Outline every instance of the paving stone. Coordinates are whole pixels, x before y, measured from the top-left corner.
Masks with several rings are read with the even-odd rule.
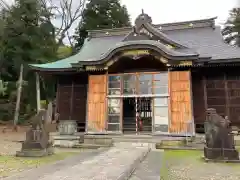
[[[98,154],[103,152],[107,150],[103,148],[99,150],[81,150],[81,153],[80,151],[79,155],[72,157],[66,159],[52,164],[42,166],[38,168],[30,169],[32,170],[27,170],[19,174],[15,175],[5,178],[2,179],[4,180],[31,180],[35,179],[36,180],[41,177],[48,174],[54,173],[54,172],[63,170],[68,167],[71,166],[78,164],[89,158],[91,158],[98,155]]]
[[[67,168],[62,171],[57,171],[50,175],[46,175],[38,180],[66,180],[64,179],[73,180],[115,180],[120,179],[121,175],[123,174],[131,168],[134,161],[148,151],[148,148],[125,147],[124,148],[114,147],[99,155],[85,161],[80,164],[75,165]]]
[[[139,165],[134,172],[131,177],[130,180],[159,180],[160,178],[160,171],[163,160],[163,151],[160,151],[154,150],[150,152],[149,152],[147,156],[141,164],[139,164]]]
[[[50,180],[120,180],[125,176],[123,176],[127,171],[128,175],[136,165],[136,160],[137,160],[144,155],[149,151],[149,147],[140,147],[132,146],[125,144],[126,145],[118,145],[100,153],[101,154],[94,154],[90,157],[84,157],[86,158],[80,157],[75,157],[75,160],[71,161],[63,161],[61,166],[56,166],[45,168],[40,169],[36,169],[31,172],[26,172],[20,175],[21,176],[17,176],[10,178],[6,178],[5,180]]]

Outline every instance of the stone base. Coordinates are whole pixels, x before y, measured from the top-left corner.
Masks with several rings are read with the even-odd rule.
[[[202,159],[206,162],[210,162],[223,163],[240,163],[240,160],[234,160],[220,159],[211,159],[205,158],[203,155]]]
[[[74,147],[79,144],[84,142],[84,135],[55,135],[57,136],[53,136],[53,143],[54,147],[65,147],[70,148]]]
[[[60,135],[74,135],[77,131],[77,124],[75,120],[61,120],[59,123],[59,127],[58,127]]]
[[[50,147],[46,149],[35,149],[29,150],[31,149],[27,150],[17,151],[16,154],[17,157],[41,157],[48,156],[54,154],[54,148],[52,147]]]
[[[237,150],[235,149],[226,149],[216,148],[212,148],[204,147],[204,156],[206,159],[213,160],[239,160],[239,154]]]

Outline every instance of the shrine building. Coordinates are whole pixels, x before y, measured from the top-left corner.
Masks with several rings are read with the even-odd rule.
[[[220,27],[215,24],[215,18],[164,24],[153,24],[150,15],[143,13],[136,18],[134,26],[114,29],[90,30],[80,51],[76,54],[67,58],[50,63],[28,65],[38,74],[44,78],[52,77],[57,78],[57,94],[56,101],[61,127],[68,126],[77,127],[77,131],[87,134],[158,134],[183,136],[188,135],[194,135],[197,130],[202,131],[207,108],[215,108],[218,114],[229,117],[231,123],[240,126],[240,49],[226,44],[223,39]]]

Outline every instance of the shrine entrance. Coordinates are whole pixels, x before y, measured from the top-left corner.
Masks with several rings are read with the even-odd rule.
[[[122,114],[123,112],[122,125],[123,133],[151,133],[152,131],[152,98],[146,97],[125,97],[127,98],[123,98],[123,108]]]
[[[147,133],[152,132],[153,116],[152,109],[152,98],[150,97],[137,97],[136,105],[137,109],[136,108],[137,116],[137,122],[138,120],[137,127],[137,132],[142,133]]]
[[[164,71],[162,72],[154,72],[126,73],[108,76],[108,97],[107,95],[108,103],[107,130],[108,132],[131,133],[147,134],[151,133],[158,132],[168,133],[168,97],[169,99],[168,90],[168,72]]]

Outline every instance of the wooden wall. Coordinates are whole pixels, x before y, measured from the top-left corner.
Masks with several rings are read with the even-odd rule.
[[[188,122],[193,120],[192,119],[192,110],[191,89],[191,76],[190,71],[171,71],[173,72],[169,72],[169,85],[170,101],[169,105],[170,109],[169,108],[170,117],[171,121],[169,127],[169,132],[178,134],[179,133],[184,133],[188,132]]]
[[[105,121],[106,121],[107,109],[106,104],[107,86],[106,88],[107,79],[106,75],[89,75],[89,79],[88,96],[88,107],[87,112],[88,128],[88,132],[102,132],[105,130],[106,126]]]
[[[86,119],[86,111],[87,89],[87,74],[66,74],[64,75],[58,76],[57,97],[57,111],[60,115],[58,120],[75,120],[79,123],[82,123],[81,127],[84,128]],[[84,129],[80,130],[84,132]]]
[[[228,116],[233,125],[240,125],[240,75],[238,67],[231,67],[225,66],[227,67],[214,67],[198,68],[194,70],[192,74],[193,80],[193,90],[194,118],[196,124],[203,124],[205,120],[205,113],[207,108],[215,108],[217,111],[217,113],[224,117]]]
[[[196,72],[192,72],[192,86],[193,104],[194,120],[195,124],[203,123],[206,117],[205,111],[207,107],[206,105],[205,98],[206,89],[204,89],[204,85],[202,84],[206,83],[206,79],[203,78],[201,70]],[[203,126],[202,127],[203,129]]]

